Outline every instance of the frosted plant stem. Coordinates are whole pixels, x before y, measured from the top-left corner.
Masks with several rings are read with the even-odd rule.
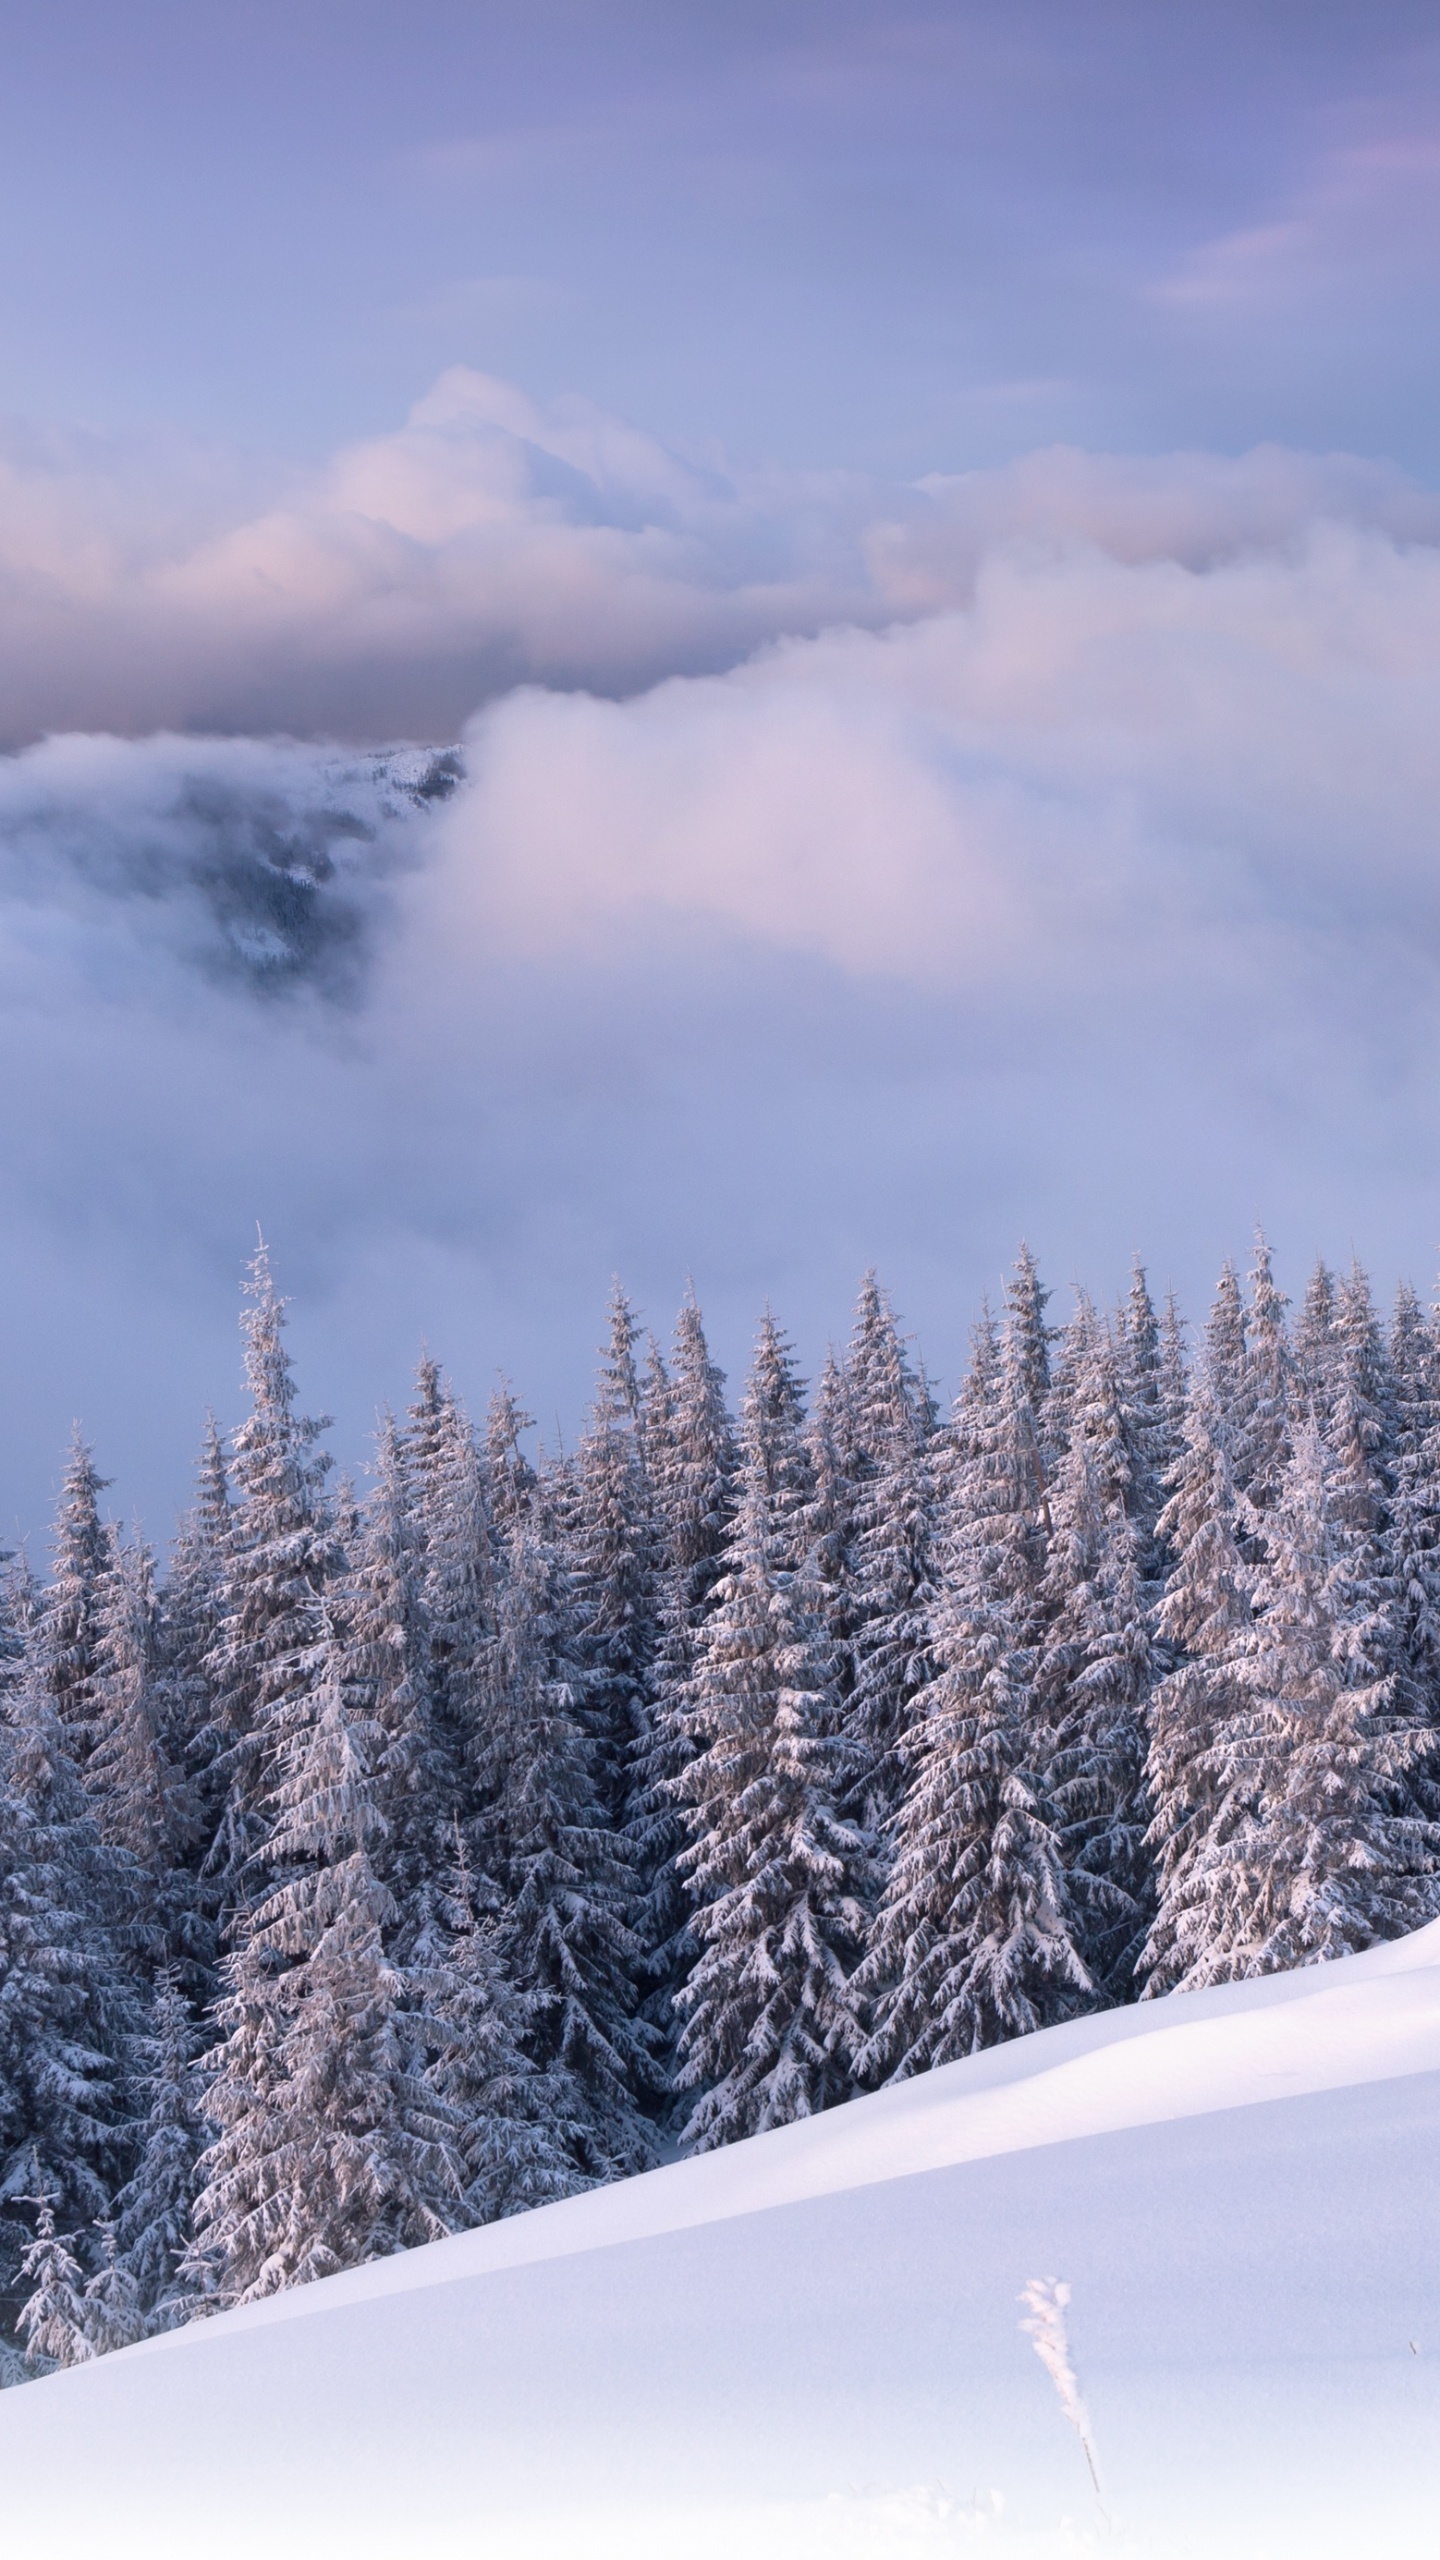
[[[1031,2338],[1037,2355],[1052,2381],[1064,2416],[1077,2432],[1103,2516],[1103,2496],[1095,2447],[1087,2413],[1071,2357],[1065,2314],[1072,2293],[1068,2283],[1054,2279],[1030,2279],[1019,2298],[1032,2314],[1019,2325]]]

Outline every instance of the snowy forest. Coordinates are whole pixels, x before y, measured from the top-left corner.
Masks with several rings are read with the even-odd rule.
[[[303,1414],[264,1250],[250,1269],[244,1333],[249,1412],[227,1446],[210,1425],[191,1507],[164,1565],[102,1515],[103,1477],[76,1435],[44,1582],[9,1560],[0,1644],[0,2375],[16,2383],[228,2306],[765,2129],[1084,2011],[1320,1961],[1408,1931],[1440,1912],[1440,1330],[1408,1287],[1382,1322],[1364,1273],[1316,1271],[1293,1322],[1262,1240],[1245,1283],[1227,1266],[1192,1355],[1174,1302],[1157,1316],[1142,1270],[1113,1314],[1082,1296],[1061,1328],[1028,1251],[978,1326],[954,1409],[943,1417],[875,1279],[864,1282],[850,1342],[808,1390],[768,1313],[735,1416],[692,1301],[663,1353],[617,1290],[592,1408],[573,1450],[527,1458],[528,1417],[507,1389],[477,1429],[427,1356],[403,1420],[383,1419],[364,1493],[332,1483],[321,1422]]]

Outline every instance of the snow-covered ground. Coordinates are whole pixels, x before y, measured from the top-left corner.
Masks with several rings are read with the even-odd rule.
[[[850,2555],[1123,2553],[1234,2560],[1420,2555],[1440,2548],[1440,1922],[1407,1941],[1299,1975],[1156,2003],[1047,2032],[807,2123],[350,2274],[0,2397],[0,2550],[44,2555],[387,2555],[406,2560],[850,2560]],[[1098,2450],[1104,2504],[1022,2322],[1021,2288],[1038,2276],[1069,2282],[1069,2338]]]

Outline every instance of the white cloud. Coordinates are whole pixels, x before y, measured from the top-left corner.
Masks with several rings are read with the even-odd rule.
[[[417,808],[418,766],[263,740],[57,739],[0,764],[0,1165],[9,1222],[0,1249],[14,1508],[29,1525],[74,1409],[158,1525],[206,1397],[233,1410],[233,1275],[260,1216],[294,1289],[309,1390],[337,1408],[353,1455],[377,1393],[398,1394],[422,1331],[480,1398],[496,1363],[573,1421],[610,1272],[620,1267],[662,1325],[692,1271],[732,1366],[767,1294],[817,1356],[865,1262],[878,1258],[948,1381],[978,1296],[1028,1231],[1057,1278],[1117,1284],[1135,1244],[1195,1297],[1263,1214],[1296,1281],[1316,1245],[1424,1276],[1440,1237],[1428,1174],[1440,1146],[1440,918],[1432,814],[1440,803],[1440,549],[1429,501],[1393,474],[1277,453],[1134,464],[1061,452],[903,496],[815,484],[811,523],[792,483],[743,494],[581,407],[542,415],[465,381],[418,419],[224,536],[153,539],[196,630],[247,647],[290,617],[337,683],[357,629],[426,632],[425,579],[443,599],[460,558],[510,559],[514,588],[478,578],[466,610],[538,614],[592,575],[597,651],[609,629],[598,599],[648,563],[678,615],[755,593],[772,515],[824,598],[861,556],[875,623],[773,638],[743,664],[665,679],[623,700],[532,685],[489,703],[467,727],[463,788]],[[306,548],[359,521],[415,572],[391,594],[361,577],[330,604]],[[99,571],[128,611],[155,610],[161,572],[115,566],[121,538],[93,498]],[[243,563],[265,560],[248,640]],[[676,653],[647,604],[632,631]]]
[[[1241,549],[1283,546],[1321,516],[1382,526],[1406,538],[1440,539],[1437,503],[1384,467],[1264,449],[1234,462],[1194,455],[1143,464],[1056,450],[998,470],[891,488],[852,475],[733,471],[717,460],[678,455],[628,423],[577,399],[540,406],[496,379],[455,368],[394,432],[346,449],[319,470],[247,467],[235,458],[13,433],[0,443],[0,694],[10,744],[54,728],[284,730],[359,738],[450,737],[478,703],[524,680],[626,695],[674,672],[726,668],[769,639],[847,622],[869,629],[969,600],[979,563],[1002,547],[1094,545],[1123,560],[1177,557],[1196,565]]]

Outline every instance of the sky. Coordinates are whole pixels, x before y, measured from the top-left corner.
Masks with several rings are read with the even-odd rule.
[[[0,1167],[0,1319],[7,1426],[0,1534],[41,1541],[71,1420],[83,1420],[122,1513],[164,1538],[208,1407],[237,1418],[236,1284],[259,1222],[289,1295],[302,1385],[358,1468],[381,1400],[401,1400],[423,1338],[477,1406],[506,1372],[552,1438],[578,1426],[614,1273],[662,1335],[692,1280],[732,1374],[768,1299],[814,1367],[874,1263],[948,1395],[980,1303],[1028,1236],[1065,1307],[1076,1282],[1113,1295],[1136,1252],[1199,1320],[1219,1265],[1265,1223],[1296,1296],[1316,1252],[1427,1286],[1439,1259],[1436,816],[1440,759],[1440,34],[1425,7],[1041,0],[1014,6],[409,5],[259,0],[243,12],[16,0],[0,97]]]

